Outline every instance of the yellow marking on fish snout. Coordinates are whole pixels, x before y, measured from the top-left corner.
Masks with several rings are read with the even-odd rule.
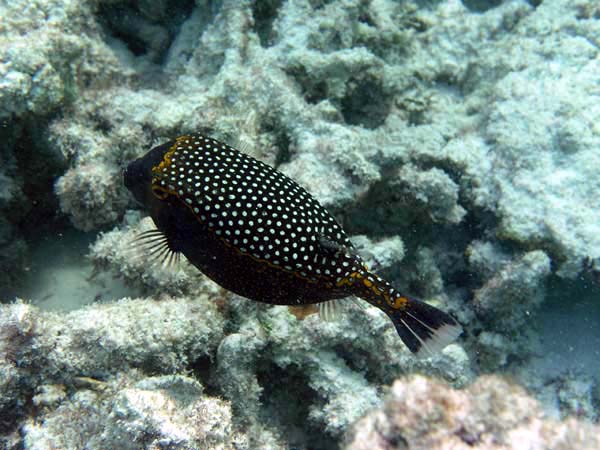
[[[177,196],[177,192],[160,185],[160,178],[162,174],[172,163],[172,158],[178,147],[182,141],[189,140],[190,136],[181,136],[176,138],[175,142],[163,156],[162,161],[156,166],[152,167],[153,178],[151,184],[152,193],[159,199],[162,200],[166,199],[169,195],[173,195]]]
[[[175,139],[175,142],[164,155],[162,161],[156,166],[152,167],[152,171],[155,175],[162,171],[166,168],[170,166],[172,163],[171,159],[177,148],[182,141],[188,140],[191,138],[188,136],[180,136]]]

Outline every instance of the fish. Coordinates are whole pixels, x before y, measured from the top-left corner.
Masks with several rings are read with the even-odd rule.
[[[123,173],[124,185],[152,218],[156,228],[141,235],[139,239],[151,246],[146,256],[169,261],[182,255],[206,276],[224,288],[250,300],[275,305],[302,306],[317,304],[326,306],[352,296],[359,298],[380,309],[390,318],[399,336],[410,351],[420,357],[433,356],[462,334],[462,327],[451,315],[425,302],[402,293],[368,268],[335,218],[307,190],[278,170],[225,143],[199,133],[190,133],[176,138],[156,147],[129,163]]]

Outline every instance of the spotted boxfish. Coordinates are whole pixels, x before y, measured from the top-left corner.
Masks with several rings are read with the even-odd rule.
[[[297,305],[324,304],[351,296],[358,297],[379,308],[389,316],[402,340],[410,350],[420,356],[429,356],[439,351],[458,337],[462,330],[459,324],[447,313],[398,291],[375,273],[370,272],[335,218],[310,194],[297,183],[272,167],[224,143],[201,134],[191,134],[182,136],[150,150],[143,156],[131,162],[124,171],[124,184],[153,219],[156,229],[141,238],[157,244],[149,253],[165,256],[183,254],[187,260],[219,285],[239,295],[259,302],[281,305]]]

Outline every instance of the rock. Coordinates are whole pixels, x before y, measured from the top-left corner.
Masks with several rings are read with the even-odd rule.
[[[600,430],[598,426],[571,418],[561,422],[546,418],[535,400],[521,388],[495,376],[480,377],[475,383],[464,390],[456,390],[421,375],[395,381],[383,407],[370,413],[354,425],[347,439],[344,450],[441,449],[518,449],[531,448],[552,450],[577,448],[600,449]]]

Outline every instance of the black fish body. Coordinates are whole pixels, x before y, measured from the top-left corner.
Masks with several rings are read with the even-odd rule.
[[[182,254],[203,273],[225,288],[254,301],[284,305],[303,305],[327,301],[355,295],[380,308],[390,316],[403,340],[412,351],[429,354],[441,349],[460,334],[461,328],[449,315],[424,303],[401,294],[378,276],[369,272],[339,224],[309,193],[292,180],[273,168],[223,143],[199,134],[185,135],[153,149],[128,165],[124,175],[125,185],[148,211],[170,252]]]

